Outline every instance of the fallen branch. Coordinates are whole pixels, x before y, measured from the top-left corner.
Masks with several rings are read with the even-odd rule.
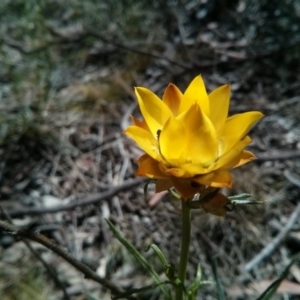
[[[284,160],[291,159],[300,157],[300,151],[298,150],[294,150],[296,151],[290,150],[292,151],[277,152],[273,153],[268,152],[264,153],[256,153],[257,159],[259,161],[267,161]]]
[[[292,183],[293,184],[300,188],[300,177],[298,175],[294,174],[289,170],[285,170],[283,173],[286,179]]]
[[[20,217],[27,215],[39,215],[47,213],[56,213],[61,211],[65,211],[72,210],[78,207],[82,207],[83,206],[96,204],[105,199],[111,198],[120,192],[123,191],[129,190],[136,186],[140,185],[141,183],[145,182],[145,178],[137,178],[132,180],[128,181],[121,185],[112,188],[107,191],[100,193],[90,195],[84,200],[78,201],[65,205],[61,205],[49,208],[40,208],[36,207],[32,208],[24,208],[12,210],[7,210],[6,212],[9,216],[13,218]]]
[[[124,292],[123,290],[113,284],[109,281],[101,277],[95,272],[86,265],[78,260],[63,248],[59,246],[49,239],[42,235],[38,233],[31,232],[15,226],[4,221],[0,220],[0,228],[12,235],[17,235],[17,236],[31,240],[43,245],[57,254],[72,265],[75,268],[85,275],[85,277],[99,283],[100,284],[111,291],[114,294],[119,294]],[[134,297],[129,297],[126,299],[137,299]]]
[[[56,273],[56,270],[45,261],[39,252],[34,249],[28,240],[22,237],[20,237],[21,239],[29,250],[31,251],[35,258],[39,260],[45,268],[50,276],[53,280],[56,286],[62,290],[64,300],[69,300],[71,299],[67,292],[67,291],[64,285],[59,279]],[[9,215],[0,207],[0,209],[9,224],[13,225],[13,222]]]
[[[243,269],[247,272],[251,271],[254,267],[266,258],[272,254],[281,243],[283,241],[287,234],[292,228],[295,223],[298,219],[300,212],[300,203],[299,203],[286,224],[275,238],[269,243],[267,245],[262,251],[249,262],[245,265]]]

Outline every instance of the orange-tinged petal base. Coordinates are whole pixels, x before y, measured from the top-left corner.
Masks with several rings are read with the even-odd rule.
[[[194,197],[195,194],[203,192],[203,191],[205,187],[204,186],[193,181],[193,179],[188,179],[172,178],[173,185],[185,201],[186,200],[187,200]]]
[[[216,195],[211,199],[202,203],[201,205],[204,210],[209,213],[212,214],[219,216],[225,216],[226,214],[226,210],[225,206],[228,202],[228,198],[224,195],[220,193],[219,193]]]
[[[232,186],[232,176],[230,172],[228,170],[224,169],[219,169],[204,175],[200,175],[195,177],[194,180],[195,181],[200,184],[215,187],[220,187],[231,188]]]
[[[173,114],[175,116],[179,115],[178,114],[180,104],[183,100],[183,95],[179,89],[174,85],[173,84],[169,84],[164,93],[162,100],[169,108]]]
[[[156,184],[156,193],[158,193],[169,189],[173,187],[173,183],[171,179],[157,179]]]
[[[145,121],[141,121],[132,116],[130,116],[131,119],[133,124],[136,126],[141,128],[149,132],[150,132],[150,130],[146,122]]]
[[[136,170],[136,175],[140,176],[144,176],[150,178],[168,179],[170,177],[169,176],[162,172],[159,166],[159,162],[153,159],[153,158],[146,154],[143,154],[138,160],[139,167],[137,171]]]

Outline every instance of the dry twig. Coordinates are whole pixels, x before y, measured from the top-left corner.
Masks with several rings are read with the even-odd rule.
[[[258,162],[259,161],[267,161],[284,160],[291,159],[300,157],[300,151],[298,150],[290,150],[292,151],[276,152],[272,153],[268,152],[264,153],[258,153],[256,154]]]
[[[56,286],[62,290],[64,297],[64,299],[69,300],[70,300],[70,298],[65,287],[61,281],[59,279],[54,268],[53,267],[48,265],[48,264],[43,258],[38,251],[35,250],[27,239],[21,237],[21,239],[29,250],[31,251],[35,258],[36,258],[40,261],[47,271],[55,283]],[[10,217],[0,206],[0,209],[2,213],[5,217],[9,223],[9,224],[13,225],[12,219]]]
[[[44,236],[38,233],[34,233],[17,227],[6,222],[0,220],[0,228],[13,235],[17,235],[23,238],[29,239],[43,245],[47,248],[51,250],[60,256],[78,270],[85,275],[85,277],[99,283],[103,286],[111,291],[112,293],[117,294],[124,292],[123,290],[113,284],[109,281],[101,277],[95,272],[86,265],[75,258],[71,254],[61,247],[57,245],[53,242]],[[127,299],[137,299],[134,297],[127,297]]]
[[[138,178],[128,181],[121,185],[112,188],[102,193],[98,193],[87,196],[85,200],[79,201],[65,205],[60,205],[55,207],[45,208],[25,208],[12,210],[8,210],[7,213],[10,217],[19,217],[27,215],[39,215],[47,213],[54,213],[62,211],[72,210],[78,207],[82,207],[83,206],[96,204],[105,199],[108,199],[119,193],[119,192],[129,190],[138,185],[139,185],[145,181],[145,178]]]
[[[285,170],[283,173],[286,179],[290,181],[293,184],[300,188],[300,180],[299,175],[298,177],[295,173],[294,175],[290,170]]]
[[[272,242],[268,243],[266,247],[262,249],[262,251],[249,262],[244,266],[244,270],[248,272],[252,270],[259,263],[266,258],[271,255],[284,239],[293,226],[297,220],[300,213],[300,203],[299,203],[294,211],[291,215],[287,223],[286,224],[279,233],[272,241]]]

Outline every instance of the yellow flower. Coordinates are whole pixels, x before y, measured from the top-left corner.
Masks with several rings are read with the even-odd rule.
[[[229,170],[253,160],[255,156],[249,151],[244,150],[252,140],[247,134],[253,125],[264,115],[256,110],[228,117],[228,111],[230,100],[230,85],[224,85],[207,94],[205,86],[201,76],[197,76],[190,84],[183,94],[175,85],[171,84],[167,87],[161,100],[152,91],[138,86],[135,90],[139,106],[145,121],[138,120],[132,117],[133,125],[125,129],[125,134],[134,140],[145,153],[138,160],[139,166],[137,175],[156,179],[156,191],[161,192],[174,186],[184,199],[188,199],[197,193],[202,191],[205,186],[220,187],[232,187],[232,177]]]

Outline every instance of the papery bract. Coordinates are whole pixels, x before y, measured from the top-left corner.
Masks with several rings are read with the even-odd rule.
[[[254,124],[264,116],[261,112],[253,111],[243,113],[228,117],[228,111],[230,100],[230,85],[224,85],[207,94],[204,83],[201,76],[197,76],[190,84],[183,94],[175,85],[171,84],[167,87],[161,99],[148,89],[137,86],[135,91],[141,112],[144,118],[143,122],[132,117],[133,125],[125,129],[125,134],[134,140],[145,153],[138,160],[139,167],[137,171],[137,175],[156,179],[156,191],[158,192],[175,187],[182,197],[187,200],[202,190],[203,186],[222,187],[230,188],[232,184],[232,176],[229,169],[235,168],[256,159],[253,153],[244,149],[253,141],[247,134]]]

